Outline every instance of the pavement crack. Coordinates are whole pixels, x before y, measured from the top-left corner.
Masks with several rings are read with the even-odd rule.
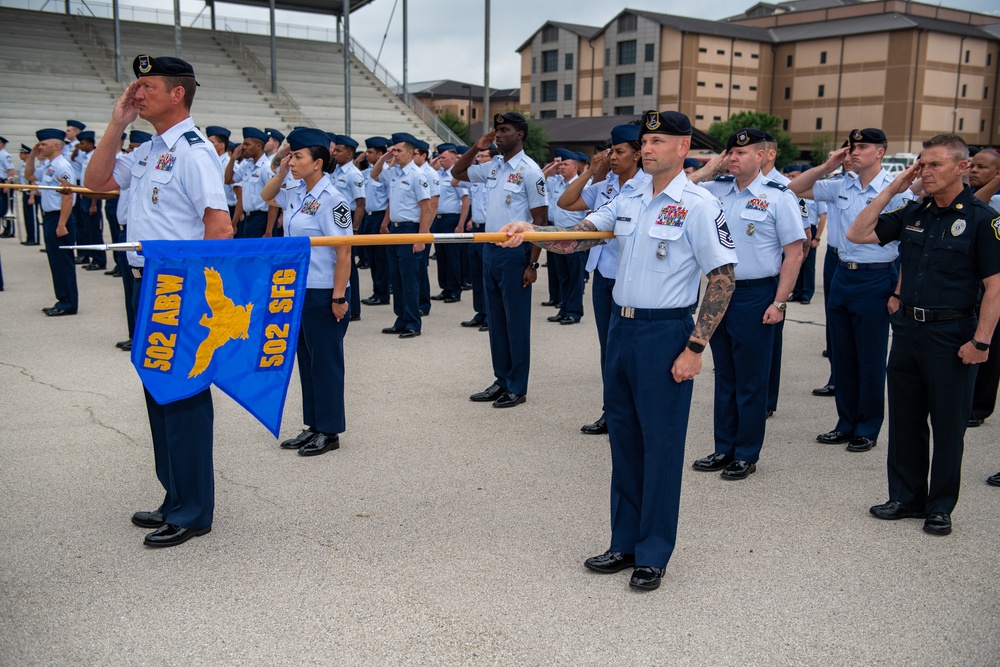
[[[22,375],[27,378],[32,382],[54,389],[60,392],[67,392],[78,393],[101,397],[106,400],[112,400],[109,396],[97,392],[86,390],[64,388],[39,379],[32,374],[27,368],[6,362],[0,361],[0,365],[8,367],[16,370]]]
[[[134,446],[141,446],[140,443],[133,439],[130,435],[111,425],[104,422],[98,418],[94,410],[91,406],[82,406],[92,422],[101,427],[113,431],[119,435],[128,443]]]
[[[238,482],[227,477],[225,473],[222,469],[217,467],[216,472],[221,480],[228,483],[251,491],[256,498],[276,508],[282,508],[283,506],[273,500],[266,497],[261,494],[261,489],[255,485]]]

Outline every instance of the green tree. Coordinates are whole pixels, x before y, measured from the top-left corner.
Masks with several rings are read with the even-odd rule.
[[[814,137],[810,143],[810,157],[811,161],[814,166],[824,163],[828,158],[831,151],[835,149],[834,141],[831,134],[823,133]]]
[[[523,145],[523,149],[527,155],[540,165],[544,165],[547,159],[549,138],[547,133],[541,125],[529,115],[525,114],[528,125],[528,132]]]
[[[457,114],[449,110],[444,110],[438,117],[440,121],[446,125],[466,144],[470,144],[469,127]]]
[[[736,130],[745,127],[753,127],[772,134],[777,140],[778,144],[776,166],[779,169],[799,158],[800,152],[789,136],[781,130],[782,121],[779,117],[763,112],[747,112],[734,113],[727,121],[713,123],[709,128],[707,133],[724,144]]]

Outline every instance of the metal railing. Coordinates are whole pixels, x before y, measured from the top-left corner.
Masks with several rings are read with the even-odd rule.
[[[238,65],[248,64],[252,72],[251,80],[266,94],[276,98],[274,102],[279,106],[285,107],[284,111],[286,115],[290,116],[291,124],[315,127],[316,125],[302,110],[294,98],[289,94],[285,88],[279,85],[274,93],[270,92],[271,79],[270,70],[265,67],[246,44],[231,30],[227,27],[224,31],[215,31],[221,46],[226,47],[220,43],[224,39],[229,42],[231,48],[237,51],[239,58]]]
[[[72,15],[73,20],[77,29],[82,32],[94,47],[93,53],[97,56],[102,63],[105,69],[102,75],[110,75],[111,80],[115,80],[115,56],[113,51],[94,28],[80,8],[77,13]]]
[[[350,41],[350,47],[352,56],[388,88],[389,92],[399,97],[433,132],[446,141],[457,145],[464,144],[463,140],[451,130],[451,128],[441,121],[439,117],[415,96],[404,90],[402,84],[389,73],[387,69],[383,66],[352,37]]]

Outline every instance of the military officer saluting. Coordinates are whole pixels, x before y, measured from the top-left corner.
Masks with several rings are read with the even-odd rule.
[[[847,239],[854,244],[900,244],[900,307],[893,319],[893,339],[888,364],[889,438],[887,465],[889,501],[869,509],[879,519],[925,518],[923,530],[934,535],[948,535],[952,529],[951,514],[958,500],[965,431],[971,409],[976,366],[997,352],[989,347],[1000,312],[1000,217],[965,188],[962,179],[969,165],[968,148],[961,136],[945,133],[924,141],[919,160],[888,184],[859,214],[847,232]],[[892,199],[905,192],[919,175],[928,197],[891,209]],[[981,282],[985,287],[977,322],[975,307]],[[933,452],[928,440],[933,431]]]
[[[363,175],[354,163],[354,154],[359,142],[346,135],[336,135],[335,147],[332,154],[336,167],[329,177],[336,188],[344,197],[348,203],[352,212],[352,233],[359,233],[366,211],[366,192]],[[350,283],[356,288],[351,290],[350,303],[350,321],[360,320],[361,303],[358,269],[355,260],[358,256],[358,247],[351,247],[350,270]]]
[[[802,260],[804,235],[801,215],[795,200],[783,185],[766,179],[761,171],[765,150],[765,134],[753,127],[735,131],[727,142],[726,157],[730,175],[700,185],[720,200],[727,219],[732,225],[735,248],[739,261],[735,268],[735,291],[725,315],[711,343],[716,370],[715,378],[714,425],[715,453],[694,462],[693,469],[701,471],[721,471],[721,478],[729,480],[744,479],[755,471],[763,443],[767,406],[767,394],[776,325],[784,319],[785,301],[792,289]],[[662,224],[670,225],[673,221],[666,219]]]
[[[242,187],[241,199],[237,204],[233,225],[237,238],[262,238],[269,229],[268,206],[260,196],[261,189],[273,175],[271,160],[264,152],[264,147],[268,139],[267,135],[259,129],[251,127],[243,127],[243,143],[237,148],[225,170],[225,184]]]
[[[379,158],[389,150],[389,139],[376,136],[365,139],[366,150],[364,158],[368,165],[364,171],[366,207],[364,224],[361,231],[362,234],[380,234],[388,203],[388,186],[371,177],[372,168]],[[379,245],[366,248],[373,289],[372,295],[361,302],[367,305],[385,305],[389,303],[388,257],[386,247]],[[355,285],[356,290],[360,290],[360,285]],[[362,257],[366,256],[363,251]]]
[[[573,228],[578,231],[614,231],[620,250],[605,371],[605,401],[612,456],[611,502],[611,541],[609,550],[584,562],[589,570],[606,575],[634,567],[629,585],[639,590],[657,589],[675,546],[685,439],[695,376],[702,370],[702,352],[725,313],[733,288],[733,267],[737,261],[735,246],[719,203],[709,192],[689,182],[681,166],[690,146],[692,127],[687,117],[675,111],[646,112],[641,131],[643,168],[652,180],[621,194]],[[520,231],[560,231],[557,227],[536,228],[520,221],[501,228],[512,236],[505,245],[520,243]],[[563,241],[543,243],[554,252],[573,252],[591,247],[601,241]],[[703,273],[709,276],[697,323],[691,317]]]
[[[192,66],[180,58],[138,55],[132,63],[136,79],[117,101],[110,122],[88,166],[84,185],[95,192],[119,189],[128,201],[127,240],[163,239],[172,240],[223,239],[233,236],[223,186],[223,172],[214,148],[196,128],[190,112],[197,86]],[[156,511],[135,513],[131,521],[140,527],[156,529],[143,539],[149,547],[170,547],[210,532],[214,514],[213,424],[214,420],[211,392],[208,388],[188,398],[161,405],[145,390],[157,474],[166,494]],[[135,149],[132,160],[115,160],[120,148],[119,136],[140,115],[156,129],[153,138]],[[136,281],[135,296],[141,293],[143,257],[131,251],[128,258]]]

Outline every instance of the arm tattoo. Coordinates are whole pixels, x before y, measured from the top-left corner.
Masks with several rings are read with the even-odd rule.
[[[727,264],[712,270],[708,275],[708,286],[700,310],[698,320],[692,333],[692,337],[706,341],[710,339],[725,313],[735,288],[733,265]]]
[[[569,254],[589,249],[605,243],[605,239],[588,239],[584,240],[574,240],[533,242],[537,245],[548,250],[561,254]],[[593,223],[585,219],[573,227],[568,229],[556,226],[535,226],[535,231],[542,232],[560,232],[569,231],[592,232],[599,231]]]

